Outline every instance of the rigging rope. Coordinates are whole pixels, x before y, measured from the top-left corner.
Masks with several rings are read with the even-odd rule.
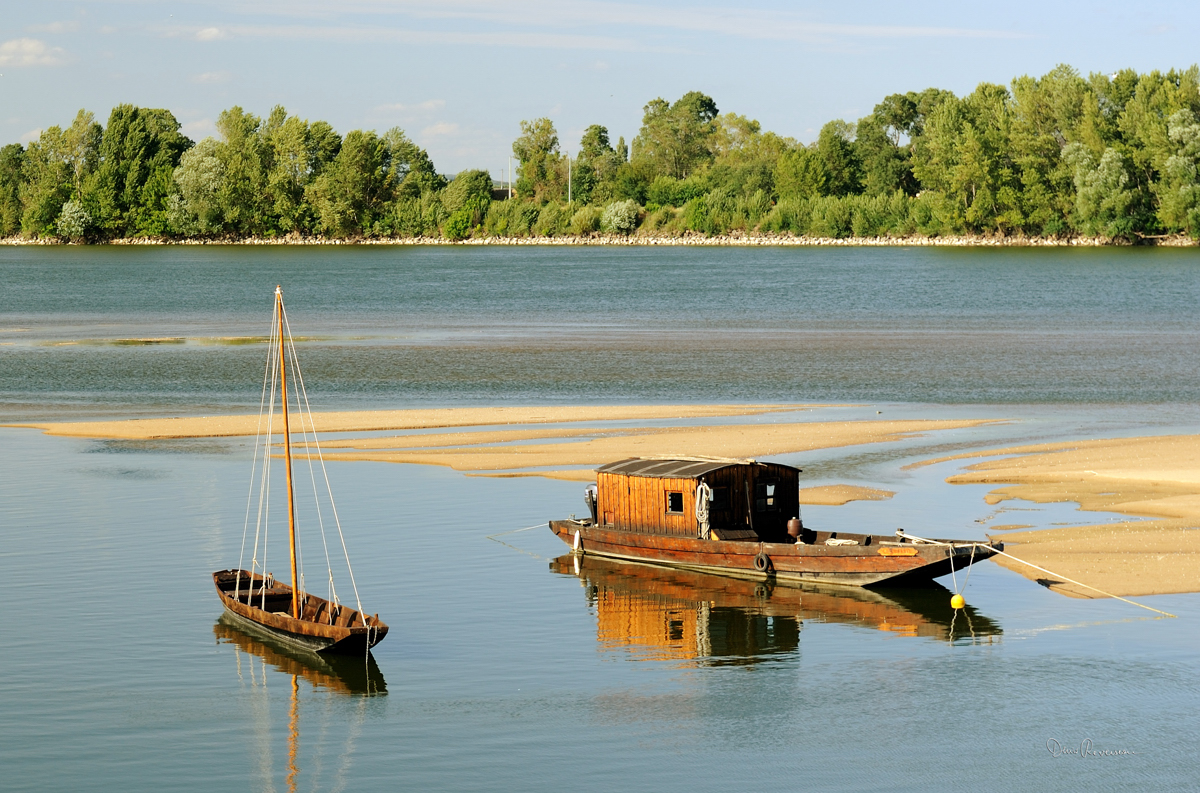
[[[312,429],[314,443],[325,483],[332,514],[335,522],[355,597],[357,609],[361,618],[365,621],[365,617],[349,557],[348,551],[337,511],[321,449],[316,436],[315,423],[312,418],[312,414],[302,374],[299,369],[296,357],[293,339],[286,313],[286,309],[283,309],[283,321],[286,329],[288,346],[292,352],[292,359],[296,369],[299,388],[299,396],[303,397],[304,406],[301,423],[303,426],[303,414],[307,412]]]
[[[240,590],[241,572],[244,568],[244,555],[247,541],[250,510],[253,498],[255,473],[257,472],[259,447],[262,436],[263,413],[267,402],[267,386],[271,371],[270,359],[268,359],[264,373],[262,393],[260,397],[260,410],[256,429],[255,446],[252,461],[252,469],[246,505],[242,543],[239,557],[237,582],[235,590],[235,600],[240,600]],[[252,589],[252,578],[248,584]]]

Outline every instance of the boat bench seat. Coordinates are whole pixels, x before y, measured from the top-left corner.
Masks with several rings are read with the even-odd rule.
[[[753,529],[745,528],[714,528],[710,530],[712,538],[724,541],[751,541],[758,542],[759,536]]]

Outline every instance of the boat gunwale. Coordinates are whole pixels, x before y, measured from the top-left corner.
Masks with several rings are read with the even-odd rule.
[[[350,612],[349,622],[360,621],[362,625],[339,625],[294,618],[289,614],[271,612],[244,602],[232,596],[229,589],[223,588],[221,577],[227,578],[242,573],[248,579],[247,590],[256,585],[265,583],[266,577],[243,570],[230,569],[213,572],[214,584],[226,609],[250,621],[276,631],[313,638],[329,640],[332,645],[354,636],[365,635],[374,640],[369,643],[373,646],[387,634],[389,627],[375,616],[367,615],[347,606],[330,603],[327,599],[305,592],[302,596],[305,603],[311,600],[316,601],[318,605],[333,606]],[[271,591],[276,596],[291,596],[291,587],[276,580]]]

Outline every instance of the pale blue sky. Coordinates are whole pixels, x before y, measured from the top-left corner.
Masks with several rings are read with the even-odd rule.
[[[809,142],[830,118],[858,119],[886,94],[935,86],[966,94],[982,81],[1007,83],[1017,74],[1041,75],[1062,61],[1084,72],[1185,67],[1200,60],[1196,43],[1200,5],[1176,2],[1109,3],[1017,2],[1004,4],[863,2],[831,3],[721,0],[704,4],[591,0],[343,0],[224,0],[157,2],[134,0],[0,0],[0,143],[30,140],[43,126],[68,124],[81,106],[105,121],[112,106],[124,102],[171,109],[194,140],[210,134],[219,111],[235,104],[263,116],[277,103],[303,118],[328,120],[337,130],[402,128],[429,153],[443,173],[477,166],[500,174],[521,120],[549,116],[572,151],[587,124],[605,124],[614,138],[636,134],[645,102],[659,95],[671,101],[690,89],[710,94],[720,109],[758,118],[766,129]]]

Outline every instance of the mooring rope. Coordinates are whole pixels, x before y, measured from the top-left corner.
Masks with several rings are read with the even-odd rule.
[[[1176,618],[1178,616],[1113,594],[1058,574],[1007,553],[991,548],[993,552],[1011,559],[1070,583],[1095,591],[1103,595],[1161,614],[1167,617]],[[981,547],[990,548],[991,546],[975,543]]]
[[[953,547],[972,547],[972,561],[975,548],[986,549],[996,554],[1001,555],[1072,584],[1097,592],[1105,596],[1137,606],[1171,618],[1178,618],[1176,615],[1124,598],[1059,574],[997,549],[989,544],[974,542],[953,543],[927,539],[908,534],[901,529],[897,529],[897,536],[906,537],[919,543]],[[953,562],[951,565],[953,577]]]

